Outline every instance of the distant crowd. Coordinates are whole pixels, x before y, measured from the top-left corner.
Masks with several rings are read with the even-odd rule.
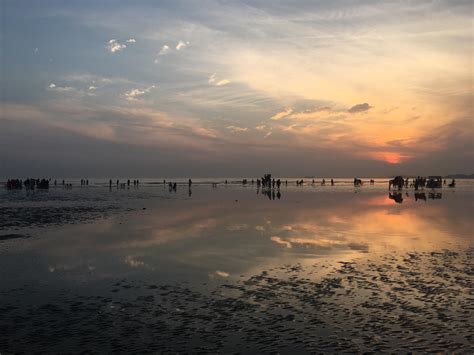
[[[400,176],[394,178],[389,180],[389,190],[393,188],[400,190],[403,188],[414,188],[416,191],[425,187],[433,189],[440,188],[444,185],[452,188],[456,186],[456,182],[454,179],[448,184],[445,178],[444,181],[441,176],[431,176],[427,178],[419,176],[411,179]],[[37,179],[29,178],[24,181],[20,179],[7,179],[6,188],[10,190],[26,188],[27,189],[48,189],[51,184],[58,185],[58,181],[49,179]],[[272,178],[271,174],[265,174],[264,176],[255,180],[242,179],[241,182],[243,185],[252,184],[256,184],[258,189],[273,189],[280,190],[281,185],[288,186],[288,180],[284,180]],[[132,183],[134,187],[138,187],[141,182],[137,179],[131,180],[129,179],[122,183],[118,178],[114,183],[110,178],[109,183],[110,189],[114,185],[118,188],[129,188]],[[178,183],[163,180],[163,186],[168,185],[169,191],[177,191]],[[361,187],[365,183],[359,178],[354,178],[353,183],[355,187]],[[310,181],[312,185],[319,184],[322,186],[326,186],[326,179],[323,178],[320,182],[316,182],[314,178]],[[63,179],[59,184],[68,189],[72,188],[72,184],[66,183]],[[297,186],[303,186],[306,182],[302,179],[298,179],[294,181]],[[87,179],[80,179],[81,186],[89,186],[89,180]],[[193,183],[191,179],[188,179],[188,186],[190,190]],[[331,187],[335,185],[335,181],[331,177],[330,182]],[[367,182],[374,186],[375,180],[371,179]],[[212,182],[212,187],[217,187],[218,183]],[[227,178],[224,183],[225,185],[229,184]]]

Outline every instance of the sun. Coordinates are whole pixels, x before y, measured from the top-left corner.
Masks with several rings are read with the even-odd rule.
[[[409,156],[394,152],[376,152],[371,154],[374,159],[376,160],[383,161],[389,164],[396,165],[401,163],[406,160],[410,158]]]

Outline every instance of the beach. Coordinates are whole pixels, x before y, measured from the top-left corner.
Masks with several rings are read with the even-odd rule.
[[[305,177],[303,186],[296,186],[292,177],[278,190],[259,189],[250,183],[243,185],[240,178],[232,178],[227,185],[224,180],[194,179],[190,189],[186,179],[179,179],[176,191],[171,191],[162,179],[140,179],[140,185],[121,188],[109,187],[108,180],[92,179],[87,187],[74,182],[71,190],[56,185],[44,191],[0,191],[0,328],[0,353],[35,352],[220,352],[263,353],[366,352],[472,352],[474,341],[474,250],[472,213],[474,205],[474,185],[471,180],[458,180],[456,188],[425,189],[417,194],[411,188],[401,190],[401,197],[388,192],[387,179],[376,179],[373,186],[365,178],[363,186],[354,188],[350,179],[335,179],[335,186],[324,186]]]

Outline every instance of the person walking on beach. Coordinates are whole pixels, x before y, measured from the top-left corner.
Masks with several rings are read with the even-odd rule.
[[[191,187],[192,185],[192,181],[190,178],[188,181],[188,186]]]

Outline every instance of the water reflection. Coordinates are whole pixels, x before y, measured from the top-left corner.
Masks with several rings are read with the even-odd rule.
[[[389,192],[388,197],[396,203],[400,204],[404,202],[403,193],[401,192]],[[440,192],[429,192],[428,194],[428,198],[432,200],[437,200],[442,199],[442,193]],[[415,191],[414,196],[415,201],[421,200],[425,201],[427,200],[426,193],[424,192],[416,192]],[[404,193],[407,198],[411,195],[407,192]]]
[[[260,194],[264,196],[267,196],[269,200],[275,200],[276,197],[279,201],[281,198],[281,193],[279,187],[278,189],[266,188],[260,189],[258,186],[257,191],[257,195]]]
[[[402,193],[398,192],[389,192],[389,198],[393,200],[397,203],[401,203],[403,202],[403,198]]]
[[[417,204],[417,200],[427,201],[424,193],[416,193],[413,199],[397,193],[340,193],[310,194],[287,191],[279,203],[272,202],[281,197],[276,190],[261,190],[260,196],[255,195],[255,190],[208,189],[195,192],[191,199],[150,200],[147,208],[93,223],[39,230],[19,248],[7,240],[0,245],[2,272],[11,282],[19,277],[34,280],[51,278],[51,269],[67,278],[85,276],[94,278],[115,277],[133,274],[140,278],[145,274],[158,280],[201,280],[224,275],[231,277],[260,270],[269,265],[278,265],[287,260],[294,262],[319,258],[336,258],[343,260],[359,255],[381,251],[414,250],[431,250],[472,243],[472,225],[470,213],[473,206],[471,194],[449,195],[442,200],[434,194],[435,201]],[[16,262],[20,259],[35,261],[28,264]],[[269,199],[261,199],[262,194]]]

